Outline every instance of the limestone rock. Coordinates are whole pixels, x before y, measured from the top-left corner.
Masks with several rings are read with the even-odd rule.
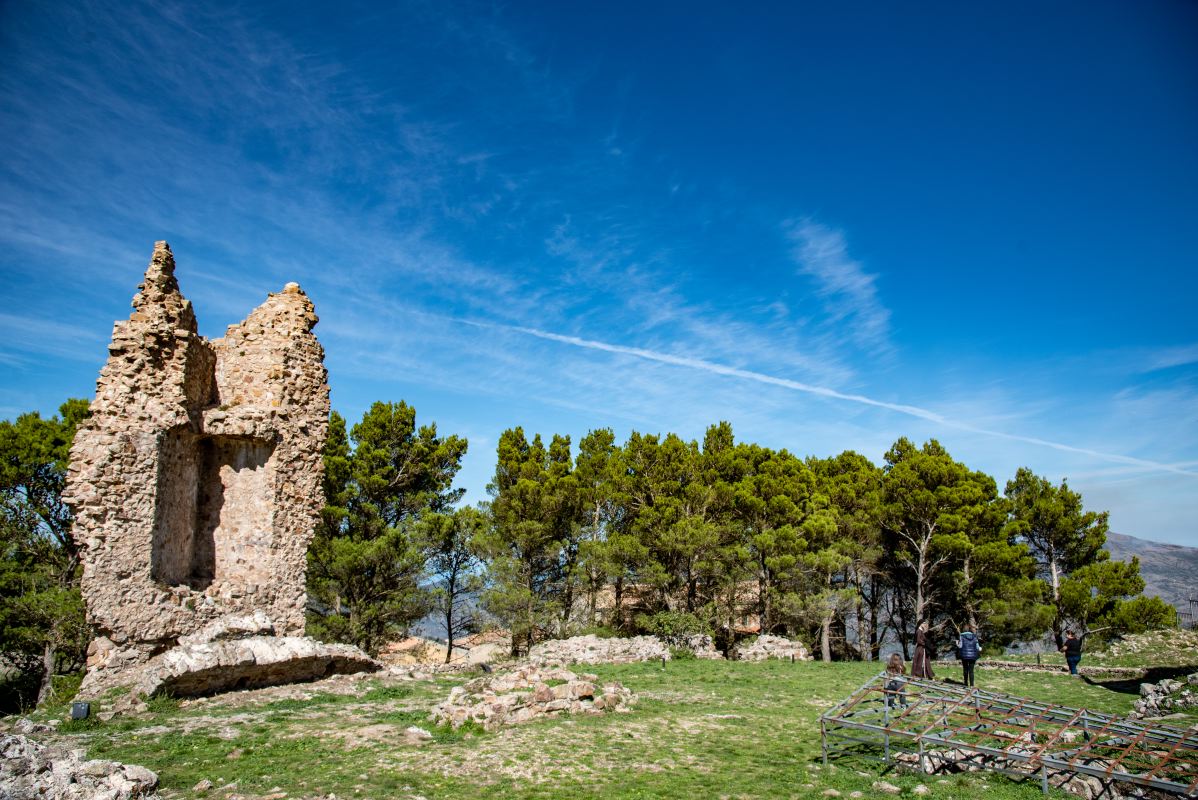
[[[226,639],[182,645],[154,658],[141,669],[135,694],[146,696],[162,693],[178,696],[204,695],[232,689],[247,689],[319,679],[337,674],[378,671],[382,665],[351,645],[322,643],[307,637],[254,636],[237,639]]]
[[[1165,679],[1157,683],[1142,683],[1139,688],[1140,699],[1136,700],[1129,716],[1134,719],[1159,716],[1190,708],[1198,707],[1198,693],[1191,687],[1198,683],[1198,672],[1187,676],[1186,682],[1170,679]]]
[[[738,660],[749,661],[762,661],[772,658],[787,660],[793,659],[806,661],[812,658],[805,645],[801,642],[767,634],[763,634],[751,643],[738,646],[735,652],[735,656]]]
[[[0,735],[0,797],[10,800],[69,800],[104,797],[116,800],[157,799],[158,776],[144,767],[100,760],[85,760],[79,751],[43,745],[20,735]]]
[[[669,647],[654,636],[642,636],[622,638],[601,638],[591,634],[562,640],[551,640],[534,645],[529,654],[529,662],[535,664],[579,664],[624,663],[665,659],[670,659]]]
[[[618,683],[612,682],[599,686],[595,675],[578,675],[566,669],[528,665],[510,672],[479,678],[452,689],[446,701],[434,708],[432,718],[436,722],[457,728],[469,721],[480,724],[489,731],[502,726],[521,723],[540,715],[560,713],[579,714],[595,714],[607,712],[627,712],[635,698],[630,691]]]

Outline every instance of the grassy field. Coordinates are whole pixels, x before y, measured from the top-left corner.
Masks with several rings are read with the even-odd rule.
[[[675,661],[664,671],[658,663],[592,667],[602,678],[618,680],[640,695],[634,713],[548,719],[490,733],[475,729],[452,731],[431,726],[427,714],[461,678],[413,681],[373,677],[235,694],[197,702],[154,701],[150,714],[64,726],[60,738],[96,757],[142,764],[159,772],[165,797],[260,797],[417,798],[777,798],[817,796],[827,789],[876,797],[871,784],[882,778],[901,787],[906,796],[921,782],[938,798],[974,798],[984,790],[989,800],[1041,797],[1039,787],[985,774],[940,777],[881,771],[877,764],[843,763],[821,767],[818,716],[877,672],[877,664]],[[1106,712],[1125,713],[1136,697],[1133,687],[1089,682],[1062,675],[978,671],[978,686]],[[403,733],[412,724],[435,732],[432,740],[417,744]],[[205,778],[216,786],[204,795],[191,789]]]

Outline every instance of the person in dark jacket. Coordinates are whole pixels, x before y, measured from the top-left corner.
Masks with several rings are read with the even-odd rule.
[[[1065,642],[1060,649],[1064,654],[1072,676],[1079,676],[1078,668],[1082,655],[1083,640],[1085,636],[1078,638],[1073,630],[1067,630]]]
[[[912,664],[912,676],[916,678],[931,679],[935,678],[932,668],[929,652],[931,645],[930,636],[928,632],[928,624],[925,620],[918,626],[916,634],[916,647]]]
[[[980,655],[980,640],[972,625],[967,624],[964,629],[959,632],[959,636],[955,644],[963,670],[963,684],[968,687],[974,686],[974,670],[976,662]]]
[[[888,660],[886,668],[887,681],[884,688],[888,707],[907,706],[906,692],[905,665],[901,655],[897,653],[893,653]]]

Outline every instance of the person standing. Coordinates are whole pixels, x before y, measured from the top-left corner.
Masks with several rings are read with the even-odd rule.
[[[1059,651],[1064,652],[1071,676],[1079,676],[1078,668],[1082,655],[1083,641],[1084,637],[1076,637],[1074,630],[1067,630],[1065,642]]]
[[[905,676],[905,666],[902,657],[899,653],[893,653],[889,658],[886,668],[887,681],[884,688],[888,707],[894,707],[898,705],[906,707],[907,703],[905,687],[906,683]]]
[[[912,666],[912,677],[931,680],[935,678],[932,668],[929,654],[930,646],[930,640],[927,620],[919,624],[916,634],[916,646]]]
[[[980,655],[980,640],[971,624],[967,624],[960,633],[955,644],[963,671],[963,684],[967,687],[974,687],[974,671],[976,662]]]

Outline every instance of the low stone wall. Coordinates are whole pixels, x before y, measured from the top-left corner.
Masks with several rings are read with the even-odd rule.
[[[734,657],[738,660],[747,661],[762,661],[772,658],[787,660],[800,660],[805,661],[813,659],[805,645],[801,642],[767,634],[763,634],[754,641],[749,643],[740,645],[736,648]]]
[[[8,800],[127,800],[157,798],[158,776],[144,767],[103,760],[85,760],[83,750],[70,750],[43,745],[20,735],[0,735],[0,797]]]
[[[631,691],[616,682],[598,685],[597,676],[586,674],[579,675],[563,668],[543,668],[531,665],[510,672],[476,679],[453,689],[447,700],[433,709],[432,718],[437,723],[448,724],[456,728],[469,721],[480,724],[487,730],[524,722],[542,715],[569,714],[595,714],[609,711],[626,712],[635,699]]]

